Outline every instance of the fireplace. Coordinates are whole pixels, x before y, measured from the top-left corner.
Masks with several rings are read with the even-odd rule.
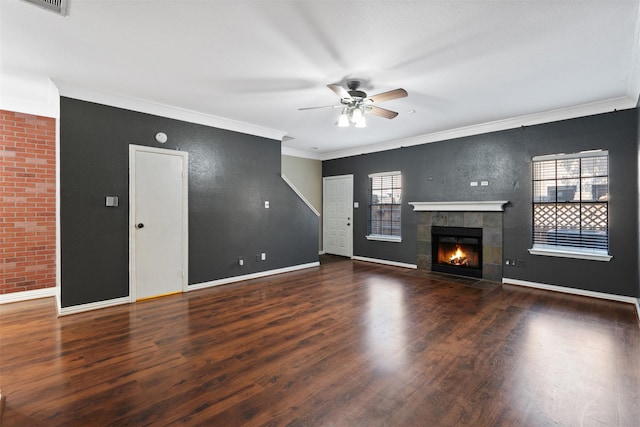
[[[442,264],[434,258],[434,251],[432,229],[439,227],[447,229],[456,227],[478,229],[482,230],[480,236],[473,235],[466,237],[478,238],[479,253],[477,262],[479,267],[473,270],[473,275],[484,280],[494,281],[498,282],[502,280],[503,246],[503,217],[504,207],[509,201],[475,201],[471,202],[453,201],[443,202],[408,202],[413,206],[417,216],[417,235],[416,256],[418,269],[429,271],[441,271]],[[454,261],[454,267],[464,267],[452,274],[468,274],[472,269],[466,266],[455,266],[459,261]],[[470,264],[475,262],[474,258],[466,263]],[[453,237],[463,237],[454,235]]]
[[[458,227],[451,227],[431,226],[432,240],[432,271],[435,271],[472,277],[482,278],[482,228]]]

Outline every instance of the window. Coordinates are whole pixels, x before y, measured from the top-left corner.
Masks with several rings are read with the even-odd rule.
[[[538,255],[547,255],[607,261],[612,258],[608,254],[608,200],[609,196],[608,177],[608,151],[591,151],[589,152],[534,157],[532,162],[533,188],[533,248],[528,252]]]
[[[392,172],[378,173],[369,175],[370,183],[369,226],[368,239],[373,240],[396,241],[401,241],[401,208],[402,186],[402,177],[401,172]]]

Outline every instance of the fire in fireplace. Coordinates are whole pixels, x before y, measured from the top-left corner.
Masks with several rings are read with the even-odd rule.
[[[436,271],[472,277],[482,277],[482,228],[454,227],[446,227],[432,226],[432,271]]]

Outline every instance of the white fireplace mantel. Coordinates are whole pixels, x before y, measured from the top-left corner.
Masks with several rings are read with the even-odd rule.
[[[407,202],[414,207],[414,211],[466,211],[470,212],[497,211],[504,211],[504,205],[508,203],[508,201],[445,201],[441,202]]]

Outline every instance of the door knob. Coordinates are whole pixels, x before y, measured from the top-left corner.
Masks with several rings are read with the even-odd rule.
[[[139,229],[140,229],[144,228],[144,224],[143,223],[139,223],[135,226]]]
[[[350,226],[350,223],[347,223],[347,226]]]

